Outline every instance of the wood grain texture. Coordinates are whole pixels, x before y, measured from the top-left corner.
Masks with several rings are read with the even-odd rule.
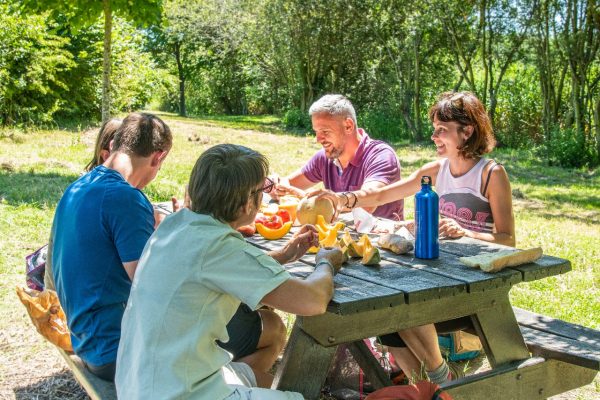
[[[561,336],[582,342],[600,349],[600,331],[579,325],[569,323],[561,320],[538,314],[516,307],[512,307],[519,325],[546,332]]]
[[[57,348],[57,349],[68,365],[76,379],[82,386],[92,400],[117,400],[116,388],[114,383],[103,380],[90,372],[84,365],[82,361],[78,356],[67,354],[64,350]]]
[[[376,390],[387,386],[391,386],[392,382],[386,372],[379,363],[377,359],[373,355],[370,350],[364,342],[361,340],[347,344],[348,348],[352,356],[361,368],[363,371],[366,377]]]
[[[495,369],[450,382],[441,386],[456,400],[470,400],[474,399],[497,400],[515,399],[526,400],[541,400],[591,383],[596,375],[596,371],[557,360],[545,360],[541,358],[532,358],[528,360],[505,364]]]
[[[474,296],[468,293],[461,293],[451,297],[432,299],[422,302],[400,305],[348,315],[338,315],[329,313],[317,316],[305,317],[301,320],[302,329],[317,340],[321,345],[326,346],[355,341],[361,339],[439,321],[444,321],[474,314],[478,312],[486,312],[493,316],[496,312],[495,306],[508,301],[508,288],[484,291],[485,295]],[[516,320],[513,327],[518,331]]]
[[[587,384],[594,378],[589,372],[596,366],[593,351],[586,355],[555,348],[528,340],[527,347],[507,295],[512,285],[566,272],[572,268],[567,260],[545,256],[536,262],[491,273],[468,267],[459,261],[459,257],[498,251],[508,247],[466,238],[441,241],[440,258],[433,260],[415,259],[412,253],[398,255],[386,250],[381,250],[382,262],[374,267],[363,266],[356,260],[350,260],[335,278],[336,293],[325,315],[297,318],[292,336],[297,337],[285,353],[290,360],[285,371],[278,371],[280,387],[299,391],[309,398],[315,398],[318,388],[314,382],[304,382],[300,365],[306,359],[320,383],[338,344],[356,342],[361,339],[435,322],[445,321],[462,317],[470,317],[493,367],[491,372],[454,381],[450,392],[458,398],[517,399],[543,398]],[[302,277],[310,273],[315,262],[315,255],[307,254],[298,262],[286,267],[294,275]],[[287,238],[271,242],[254,236],[250,242],[266,250],[273,250],[283,245]],[[353,354],[368,368],[370,354],[352,343]],[[368,373],[377,384],[388,384],[374,365]],[[552,360],[530,359],[530,349],[537,354],[557,358]],[[560,382],[562,372],[573,378],[571,382]],[[547,382],[545,374],[556,377],[555,382]],[[592,334],[587,340],[598,340]]]
[[[544,255],[542,258],[533,263],[507,268],[521,273],[523,281],[527,282],[565,273],[571,270],[571,263],[567,260],[562,259],[555,257]],[[485,242],[474,239],[464,237],[456,240],[445,240],[440,242],[440,250],[445,253],[452,254],[459,257],[476,255],[482,253],[492,253],[513,248],[507,246]]]
[[[308,400],[319,399],[322,385],[324,384],[329,367],[334,357],[337,346],[326,348],[322,347],[312,338],[300,329],[299,324],[295,324],[294,326],[284,353],[282,361],[277,370],[272,386],[275,389],[287,391],[299,392]],[[302,319],[302,317],[298,317],[297,321]]]
[[[475,330],[481,341],[488,359],[493,368],[502,364],[519,360],[527,359],[529,356],[529,352],[522,336],[509,300],[508,294],[504,297],[501,296],[493,301],[493,310],[477,310],[472,316],[472,320]]]

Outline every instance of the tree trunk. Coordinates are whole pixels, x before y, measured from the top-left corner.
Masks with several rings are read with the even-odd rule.
[[[414,92],[413,103],[415,119],[416,131],[416,135],[415,140],[420,143],[423,139],[422,125],[421,120],[420,93],[421,89],[420,74],[420,60],[419,56],[420,52],[421,36],[420,32],[417,32],[415,37],[414,56],[415,63],[414,80]]]
[[[482,49],[482,60],[483,68],[484,72],[483,87],[481,91],[482,95],[481,102],[486,105],[487,99],[488,77],[489,73],[488,58],[487,38],[486,15],[486,1],[484,0],[480,2],[480,8],[479,12],[480,18],[480,26],[482,41],[481,39]]]
[[[174,46],[176,60],[177,64],[179,81],[179,115],[185,117],[187,116],[186,106],[185,99],[185,79],[182,62],[181,61],[181,54],[180,50],[181,44],[177,41]]]
[[[593,115],[595,127],[595,137],[596,153],[599,158],[600,158],[600,97],[596,99]],[[596,160],[597,162],[600,161],[600,160]]]
[[[103,60],[102,108],[102,121],[105,122],[110,119],[110,105],[111,101],[110,88],[111,62],[111,43],[112,21],[111,5],[110,0],[103,0],[104,18],[104,37]]]

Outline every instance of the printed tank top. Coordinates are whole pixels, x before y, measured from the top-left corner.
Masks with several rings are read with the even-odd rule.
[[[445,217],[454,219],[462,227],[466,229],[478,232],[492,233],[494,228],[494,223],[489,202],[481,193],[482,172],[484,168],[490,160],[482,158],[475,166],[465,174],[459,177],[453,177],[450,171],[448,159],[443,159],[437,176],[435,189],[439,197],[439,205],[440,217]],[[483,193],[486,192],[490,174],[489,173]],[[496,165],[495,161],[490,169],[490,173]]]

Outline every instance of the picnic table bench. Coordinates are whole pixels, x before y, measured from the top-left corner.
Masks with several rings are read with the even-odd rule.
[[[117,400],[116,388],[114,383],[103,380],[90,372],[85,366],[80,358],[76,355],[68,353],[57,347],[57,349],[71,370],[74,376],[92,400]]]
[[[382,249],[380,266],[365,266],[352,259],[335,277],[335,294],[325,314],[311,317],[297,317],[281,364],[277,370],[273,388],[301,392],[308,399],[318,399],[330,365],[338,345],[347,344],[375,388],[392,384],[362,343],[362,339],[421,325],[469,317],[475,331],[481,340],[492,370],[456,380],[443,386],[456,399],[535,399],[544,398],[591,383],[599,369],[598,337],[600,332],[519,310],[515,313],[509,299],[509,291],[513,285],[568,272],[571,268],[570,261],[546,255],[536,262],[491,273],[468,267],[459,262],[459,257],[499,251],[508,247],[468,238],[440,241],[440,258],[433,260],[416,259],[412,254],[398,255]],[[285,266],[292,275],[305,278],[315,266],[315,256],[307,254],[298,261]],[[287,239],[267,240],[255,235],[248,240],[260,249],[271,250],[280,247]]]

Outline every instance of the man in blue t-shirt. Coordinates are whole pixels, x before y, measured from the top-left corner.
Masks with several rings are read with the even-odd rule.
[[[121,329],[121,321],[129,295],[138,260],[148,239],[154,231],[154,218],[152,205],[141,190],[155,178],[172,145],[172,135],[167,125],[155,115],[141,113],[132,113],[124,119],[113,140],[111,155],[104,163],[80,178],[67,188],[57,207],[53,227],[54,246],[52,256],[53,276],[61,304],[66,314],[74,351],[83,361],[91,372],[106,380],[114,380],[115,364]]]

